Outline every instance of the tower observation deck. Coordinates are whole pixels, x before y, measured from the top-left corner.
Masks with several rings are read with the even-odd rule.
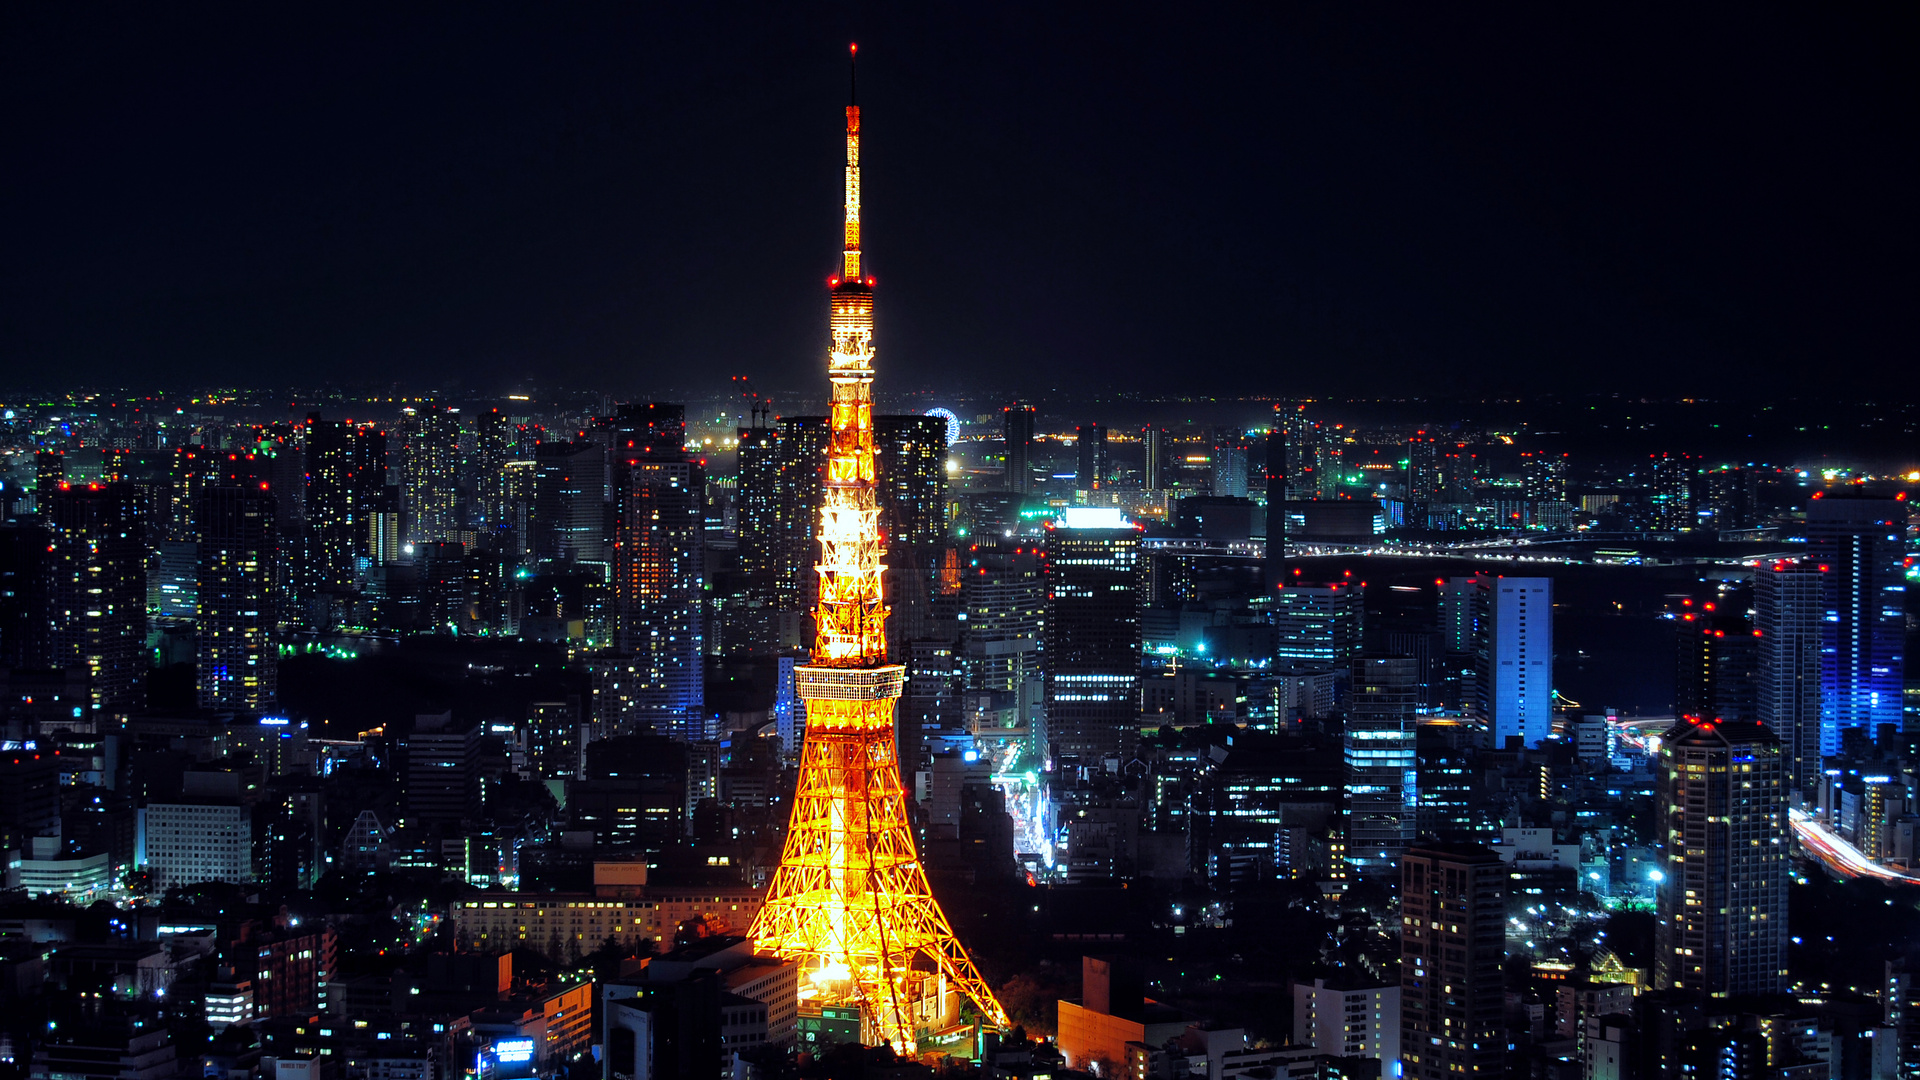
[[[781,861],[750,934],[760,947],[802,964],[801,1008],[858,1007],[862,1020],[862,1041],[912,1054],[924,1036],[959,1025],[963,997],[988,1025],[1007,1027],[1005,1012],[979,975],[933,896],[910,827],[894,732],[894,712],[904,684],[904,666],[887,662],[884,545],[876,493],[873,409],[873,277],[864,275],[861,260],[860,111],[855,98],[846,109],[845,226],[841,273],[830,280],[830,428],[824,465],[816,635],[810,664],[795,669],[796,688],[807,714],[799,777]]]

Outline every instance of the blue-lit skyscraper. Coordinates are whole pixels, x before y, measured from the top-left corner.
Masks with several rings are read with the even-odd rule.
[[[1414,836],[1417,810],[1417,765],[1415,715],[1419,683],[1419,661],[1405,656],[1361,656],[1353,662],[1352,698],[1344,739],[1348,820],[1346,862],[1356,876],[1384,876],[1398,873],[1400,859]]]
[[[1507,738],[1520,735],[1527,747],[1536,747],[1550,735],[1553,685],[1552,579],[1501,577],[1480,580],[1486,592],[1486,645],[1481,667],[1487,719],[1495,747],[1505,747]]]
[[[1811,501],[1806,526],[1811,556],[1822,573],[1824,614],[1821,642],[1821,752],[1828,757],[1838,752],[1843,730],[1862,726],[1876,739],[1882,726],[1902,723],[1904,610],[1903,537],[1908,518],[1907,503],[1898,499],[1851,497],[1823,492]]]

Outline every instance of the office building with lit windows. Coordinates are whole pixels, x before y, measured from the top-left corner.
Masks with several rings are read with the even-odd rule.
[[[1909,513],[1905,500],[1820,493],[1809,503],[1806,527],[1810,558],[1819,566],[1823,579],[1824,618],[1821,651],[1822,754],[1830,757],[1839,751],[1843,730],[1860,727],[1876,740],[1888,726],[1897,732],[1902,722],[1905,627],[1904,537]]]
[[[223,485],[202,490],[195,515],[199,524],[196,612],[197,693],[201,708],[271,711],[277,703],[277,649],[274,641],[276,588],[274,571],[277,540],[275,499],[262,482],[257,489]]]
[[[624,462],[614,556],[614,589],[617,611],[615,645],[633,664],[633,716],[642,727],[677,738],[707,738],[703,683],[705,591],[704,557],[703,470],[677,450],[678,460],[641,459]]]
[[[1032,481],[1032,454],[1035,430],[1036,411],[1033,407],[1014,404],[1006,407],[1004,411],[1005,466],[1004,481],[1006,490],[1023,495],[1029,492]]]
[[[145,524],[141,496],[132,483],[62,483],[56,489],[38,495],[51,532],[53,666],[87,669],[92,708],[136,705],[143,696],[147,664],[146,639]]]
[[[1364,587],[1351,581],[1322,584],[1288,584],[1276,588],[1268,609],[1275,628],[1277,662],[1282,665],[1347,668],[1359,650],[1362,638]]]
[[[1423,845],[1408,851],[1402,861],[1401,912],[1401,1074],[1415,1080],[1459,1080],[1464,1077],[1501,1077],[1508,1041],[1504,1027],[1505,887],[1507,867],[1495,853],[1480,845]]]
[[[1356,876],[1382,876],[1397,873],[1400,857],[1415,834],[1418,801],[1415,714],[1418,695],[1418,660],[1395,656],[1361,656],[1354,661],[1351,700],[1344,738],[1347,804],[1347,866]]]
[[[1141,638],[1137,599],[1139,530],[1117,510],[1071,508],[1048,529],[1042,548],[1041,571],[1046,591],[1043,662],[1048,733],[1057,753],[1093,762],[1131,749],[1137,729]]]
[[[1495,747],[1505,747],[1509,738],[1519,736],[1528,748],[1538,747],[1551,733],[1553,688],[1552,578],[1520,578],[1503,576],[1483,580],[1487,621],[1482,669],[1485,713]]]
[[[1787,896],[1791,842],[1787,821],[1787,777],[1782,745],[1771,729],[1754,721],[1682,720],[1663,735],[1657,764],[1656,841],[1659,869],[1655,975],[1656,988],[1715,996],[1780,993],[1787,988]]]
[[[1821,677],[1825,579],[1818,564],[1809,559],[1775,561],[1757,567],[1754,576],[1755,607],[1754,630],[1757,655],[1755,680],[1756,718],[1782,740],[1790,788],[1806,793],[1814,792],[1822,774],[1820,681]]]

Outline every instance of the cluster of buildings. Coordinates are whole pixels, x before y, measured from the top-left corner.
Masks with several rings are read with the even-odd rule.
[[[433,912],[458,955],[526,949],[565,967],[604,950],[667,952],[681,924],[709,918],[744,933],[777,861],[806,714],[793,678],[811,635],[823,419],[754,417],[715,444],[673,404],[618,405],[567,418],[413,403],[391,424],[324,420],[176,427],[141,417],[14,454],[0,541],[1,845],[9,885],[36,902],[159,904],[214,882],[286,897],[339,875],[421,872],[475,890]],[[1358,437],[1284,409],[1269,434],[1199,451],[1170,429],[1130,440],[1095,424],[1049,440],[1028,406],[1004,409],[994,475],[959,469],[950,416],[876,416],[880,514],[889,570],[888,655],[907,668],[896,731],[921,851],[936,882],[1199,886],[1225,902],[1291,881],[1331,902],[1373,886],[1399,892],[1401,947],[1443,922],[1406,883],[1425,855],[1483,844],[1505,898],[1543,898],[1503,917],[1497,948],[1516,953],[1618,906],[1657,909],[1664,950],[1638,989],[1727,996],[1781,991],[1790,804],[1891,871],[1911,870],[1917,801],[1903,715],[1906,502],[1829,488],[1774,524],[1777,552],[1711,599],[1676,609],[1676,730],[1657,733],[1555,699],[1555,579],[1537,572],[1482,572],[1386,586],[1311,553],[1381,529],[1398,497],[1439,521],[1505,487],[1459,446],[1418,435],[1392,469],[1364,469]],[[536,643],[561,655],[575,691],[488,714],[444,711],[358,732],[318,732],[280,708],[277,673],[287,655],[414,637]],[[1668,528],[1765,518],[1754,483],[1662,457],[1649,475]],[[1349,1043],[1415,1070],[1412,977],[1403,951],[1399,1005],[1345,974],[1327,982],[1393,1022]],[[1120,1039],[1116,1068],[1143,1042],[1147,1074],[1203,1057],[1264,1068],[1186,1018],[1178,1031]],[[1564,460],[1518,451],[1527,522],[1577,506]],[[205,1000],[233,1015],[245,968],[231,948],[198,953]],[[702,1015],[755,1016],[723,970],[691,993]],[[367,1002],[392,1000],[395,973],[327,972],[321,981]],[[1333,1044],[1324,987],[1306,996],[1319,1069],[1355,1050]],[[1533,1029],[1504,995],[1442,1024]],[[1684,787],[1733,773],[1762,786],[1725,807]],[[154,672],[192,668],[192,699],[159,704]],[[791,1045],[836,1032],[833,1016],[801,1015]],[[652,883],[594,878],[621,863],[655,868]],[[1467,1072],[1473,1038],[1430,1059]],[[683,1010],[679,991],[629,995]],[[1192,909],[1169,924],[1199,931],[1209,918]],[[760,1045],[728,1026],[723,1045]],[[1048,471],[1066,446],[1073,471]]]

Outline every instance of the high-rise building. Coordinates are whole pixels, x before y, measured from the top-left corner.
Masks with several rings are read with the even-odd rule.
[[[1787,821],[1787,778],[1782,746],[1772,730],[1754,721],[1679,721],[1662,739],[1657,779],[1656,838],[1660,872],[1654,984],[1660,989],[1718,996],[1780,993],[1787,987],[1787,896],[1791,842]]]
[[[534,487],[534,556],[543,563],[601,564],[606,559],[606,505],[610,501],[607,459],[604,447],[586,442],[541,443],[536,449]]]
[[[828,448],[829,427],[825,416],[783,417],[780,421],[780,564],[776,580],[776,608],[803,616],[811,610],[817,596],[818,577],[815,570],[821,551],[818,533],[823,495],[823,470]]]
[[[1007,490],[1024,495],[1030,491],[1032,480],[1032,457],[1036,412],[1033,407],[1015,404],[1004,409],[1005,437],[1005,485]]]
[[[926,552],[943,540],[946,532],[947,448],[947,423],[943,417],[912,414],[875,415],[876,469],[881,525],[886,534],[890,556],[910,547]]]
[[[1699,469],[1699,462],[1692,455],[1664,453],[1652,456],[1651,468],[1655,517],[1659,528],[1677,530],[1692,529],[1697,523],[1693,502],[1694,478]]]
[[[304,561],[311,589],[339,591],[353,589],[357,572],[356,559],[367,554],[368,519],[383,499],[387,488],[386,434],[375,429],[339,421],[324,421],[317,413],[308,415],[305,452],[308,553]]]
[[[1276,588],[1269,611],[1276,633],[1276,659],[1281,665],[1349,668],[1362,643],[1363,586],[1346,581],[1323,584],[1289,584]]]
[[[50,531],[42,525],[25,523],[0,524],[0,667],[31,670],[51,667],[54,653],[53,576],[54,560],[50,551]]]
[[[1773,561],[1755,570],[1755,639],[1758,653],[1756,683],[1756,718],[1782,739],[1790,788],[1811,795],[1821,777],[1821,642],[1824,626],[1826,577],[1811,559]]]
[[[1436,462],[1438,467],[1437,494],[1439,501],[1456,504],[1470,503],[1474,500],[1482,461],[1470,443],[1454,439],[1448,439],[1436,448]]]
[[[1354,659],[1351,703],[1344,734],[1348,825],[1346,851],[1348,870],[1357,876],[1374,877],[1396,873],[1401,855],[1415,835],[1418,796],[1415,716],[1419,682],[1418,660],[1409,657],[1366,655]]]
[[[188,772],[184,776],[182,798],[171,802],[150,802],[137,812],[135,862],[152,873],[155,887],[161,890],[211,881],[242,883],[254,880],[251,810],[240,802],[239,777],[231,773]]]
[[[1458,1080],[1462,1077],[1500,1077],[1508,1041],[1504,1029],[1505,885],[1508,869],[1495,853],[1479,845],[1427,845],[1408,850],[1402,861],[1401,1053],[1403,1074],[1416,1080]]]
[[[1427,503],[1437,502],[1440,497],[1440,437],[1418,429],[1407,440],[1407,502]]]
[[[1092,762],[1130,750],[1138,726],[1141,637],[1137,598],[1139,530],[1118,511],[1073,507],[1048,529],[1042,552],[1041,571],[1046,592],[1044,656],[1047,729],[1057,753]]]
[[[201,708],[270,712],[277,703],[276,593],[273,573],[277,546],[276,503],[265,481],[256,487],[215,486],[202,489],[195,514],[198,524],[196,599],[196,683]]]
[[[1385,984],[1367,977],[1353,982],[1337,981],[1331,986],[1326,978],[1316,978],[1311,981],[1292,984],[1294,1011],[1293,1045],[1310,1047],[1334,1057],[1367,1057],[1379,1059],[1379,1080],[1395,1080],[1399,1077],[1401,989],[1397,983]]]
[[[1760,640],[1743,615],[1704,611],[1682,614],[1677,628],[1676,715],[1727,720],[1748,720],[1757,719],[1757,671]]]
[[[456,540],[464,525],[460,511],[460,457],[459,450],[460,428],[458,412],[439,405],[406,410],[400,426],[403,443],[403,497],[409,525],[407,536],[415,544]]]
[[[1551,733],[1553,688],[1552,578],[1499,577],[1482,580],[1487,616],[1481,678],[1485,695],[1485,714],[1495,747],[1505,747],[1507,738],[1520,736],[1528,748],[1538,747]]]
[[[577,700],[535,702],[531,704],[531,715],[527,725],[529,766],[534,776],[541,779],[568,779],[580,776],[583,750],[582,728]]]
[[[1830,757],[1839,751],[1843,730],[1859,727],[1875,740],[1888,725],[1897,731],[1902,722],[1905,630],[1904,535],[1908,521],[1907,503],[1901,499],[1870,498],[1821,493],[1810,502],[1806,524],[1810,556],[1821,568],[1825,609],[1821,650],[1822,754]]]
[[[1567,495],[1567,454],[1542,451],[1524,451],[1522,455],[1523,495],[1531,502],[1565,502]]]
[[[1744,529],[1754,528],[1760,521],[1760,508],[1758,487],[1759,469],[1728,466],[1705,472],[1698,477],[1703,496],[1698,502],[1697,514],[1702,522],[1717,530]]]
[[[1148,425],[1141,430],[1143,458],[1142,488],[1149,491],[1158,490],[1166,487],[1170,476],[1168,433],[1157,425]]]
[[[1107,440],[1107,428],[1098,422],[1079,425],[1076,430],[1077,467],[1075,484],[1076,490],[1091,492],[1105,487],[1110,474],[1110,464]]]
[[[1247,498],[1248,494],[1248,456],[1250,448],[1244,436],[1220,430],[1215,436],[1211,458],[1211,491],[1215,497]]]
[[[977,693],[1013,694],[1019,720],[1030,729],[1041,718],[1044,693],[1041,654],[1047,597],[1039,569],[1037,544],[1021,539],[1010,549],[979,545],[967,561],[978,564],[964,568],[961,585],[960,657],[966,691]]]
[[[401,743],[406,755],[406,824],[411,828],[454,827],[467,818],[474,817],[475,762],[482,733],[481,725],[462,726],[455,723],[451,713],[416,716],[414,729]]]
[[[146,631],[145,538],[138,491],[131,482],[64,483],[38,496],[51,529],[53,667],[83,666],[88,670],[92,708],[140,705],[144,689]]]
[[[632,430],[618,433],[619,500],[614,548],[615,648],[633,659],[636,685],[631,688],[637,722],[657,733],[685,739],[707,738],[703,683],[705,604],[703,469],[683,451],[684,427],[679,406],[654,405],[623,412],[622,420],[633,419]]]
[[[771,596],[772,582],[782,568],[781,548],[784,538],[780,530],[782,504],[787,494],[781,489],[782,467],[781,429],[770,425],[737,429],[738,481],[736,508],[736,525],[741,569]]]

